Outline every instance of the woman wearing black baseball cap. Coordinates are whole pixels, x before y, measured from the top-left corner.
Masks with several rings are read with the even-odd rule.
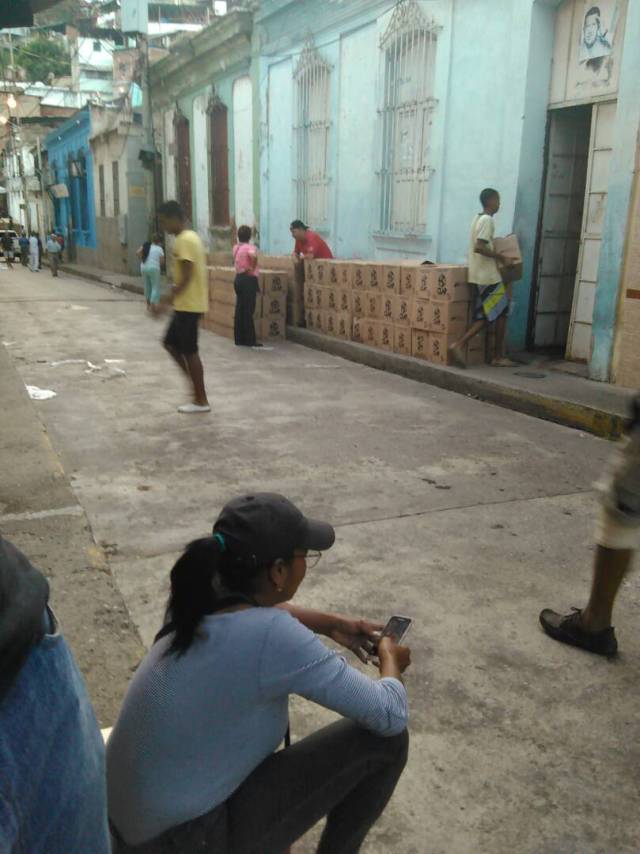
[[[391,797],[407,759],[407,697],[401,674],[410,663],[410,651],[385,637],[378,642],[377,625],[288,605],[308,571],[335,542],[331,525],[307,518],[284,496],[264,493],[234,499],[222,510],[211,536],[191,543],[173,567],[166,623],[134,676],[107,748],[109,815],[117,854],[187,854],[198,852],[245,854],[280,854],[325,815],[327,820],[318,851],[324,854],[354,854]],[[288,727],[288,695],[298,694],[342,714],[343,719],[279,751]],[[380,679],[369,679],[321,642],[316,633],[327,635],[365,658],[377,642]]]

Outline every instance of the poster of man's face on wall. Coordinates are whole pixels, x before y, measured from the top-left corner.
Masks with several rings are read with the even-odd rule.
[[[616,92],[624,32],[624,24],[626,8],[626,0],[600,0],[596,3],[591,0],[574,0],[570,57],[567,79],[567,97],[583,98],[592,95],[600,95]]]
[[[582,29],[579,53],[579,61],[584,63],[590,60],[603,58],[612,54],[612,39],[615,34],[615,26],[617,15],[617,6],[614,13],[614,19],[609,21],[603,20],[602,10],[600,6],[594,5],[589,8],[585,14]]]

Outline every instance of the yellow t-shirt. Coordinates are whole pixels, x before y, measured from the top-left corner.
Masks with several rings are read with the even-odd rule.
[[[173,273],[174,281],[180,283],[179,261],[185,260],[193,263],[191,276],[185,288],[174,298],[173,304],[175,311],[191,312],[203,314],[207,312],[209,307],[208,284],[204,247],[200,238],[197,233],[191,230],[184,230],[175,238],[174,249],[174,266]]]

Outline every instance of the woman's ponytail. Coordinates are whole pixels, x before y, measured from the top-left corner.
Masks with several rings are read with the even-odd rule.
[[[213,610],[216,602],[216,593],[214,587],[214,578],[219,570],[219,559],[224,550],[224,541],[219,537],[213,536],[192,541],[170,571],[171,589],[165,617],[170,623],[174,635],[167,654],[175,653],[179,656],[187,652],[196,635],[199,623],[205,615]]]

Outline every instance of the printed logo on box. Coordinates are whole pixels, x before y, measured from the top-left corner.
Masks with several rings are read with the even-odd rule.
[[[363,314],[362,298],[360,295],[354,295],[354,312],[358,314]]]
[[[404,300],[400,300],[399,321],[408,321],[409,317],[409,308],[408,301]]]
[[[376,267],[371,267],[370,272],[370,288],[376,288],[379,286],[378,277],[378,271]]]
[[[338,284],[338,270],[336,266],[331,266],[330,269],[330,280],[331,284]]]
[[[447,278],[446,274],[442,273],[438,275],[436,292],[438,296],[443,297],[447,295],[448,291],[447,282]]]
[[[426,306],[424,302],[418,302],[416,309],[416,323],[424,323],[426,319],[425,316],[425,310]]]
[[[377,301],[376,297],[370,295],[369,300],[369,314],[371,315],[375,315],[376,313]]]
[[[345,312],[349,310],[349,298],[347,292],[342,292],[340,295],[340,311],[345,311]]]
[[[360,288],[364,288],[364,282],[363,271],[361,267],[357,267],[355,270],[355,287]]]
[[[315,292],[315,300],[316,308],[321,308],[322,304],[322,290],[316,287]]]
[[[376,330],[374,325],[368,324],[366,328],[366,340],[371,343],[375,343],[376,337]]]
[[[390,269],[386,274],[386,287],[391,290],[394,290],[396,284],[394,271]]]
[[[439,358],[441,355],[441,342],[435,337],[432,342],[432,353],[434,356]]]
[[[433,326],[437,326],[441,325],[442,321],[441,314],[441,307],[435,304],[433,306]]]
[[[334,334],[335,332],[335,320],[334,315],[330,314],[327,318],[327,330],[330,334]]]
[[[421,269],[418,275],[417,291],[420,293],[427,294],[429,289],[428,286],[428,281],[427,268],[425,265],[425,268]]]
[[[316,267],[316,279],[319,284],[322,284],[324,281],[324,266],[320,264],[319,263]]]
[[[306,316],[306,320],[307,328],[314,328],[314,314],[312,311],[308,311]]]
[[[381,340],[382,346],[391,346],[392,344],[391,339],[390,328],[387,326],[383,326],[382,329]]]
[[[338,336],[347,336],[348,332],[346,320],[343,318],[339,318]]]
[[[336,302],[336,297],[335,292],[331,291],[329,294],[329,308],[333,310],[337,309]]]
[[[391,297],[386,297],[384,302],[383,315],[385,319],[391,320],[393,317],[393,301]]]
[[[281,312],[282,305],[280,299],[272,299],[269,305],[269,309],[268,314],[274,315],[282,313]]]
[[[404,351],[407,347],[406,337],[407,333],[403,332],[398,332],[398,348]]]

